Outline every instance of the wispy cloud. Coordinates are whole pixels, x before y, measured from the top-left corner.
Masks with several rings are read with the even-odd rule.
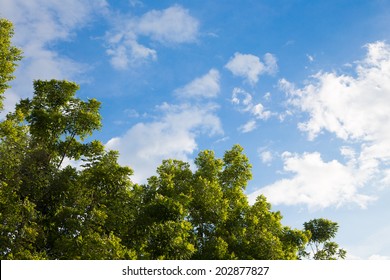
[[[252,131],[256,129],[257,125],[256,121],[254,120],[249,120],[248,122],[238,128],[239,131],[243,133],[247,133]]]
[[[257,103],[257,104],[253,102],[253,97],[251,94],[244,90],[240,88],[234,88],[232,94],[231,102],[237,107],[239,111],[244,112],[249,112],[251,115],[257,119],[267,120],[271,115],[271,112],[267,110],[266,111],[264,107],[261,103]]]
[[[232,92],[231,103],[241,112],[245,113],[249,113],[252,118],[247,123],[240,127],[239,126],[239,131],[246,133],[254,130],[257,126],[257,120],[266,120],[272,115],[271,111],[265,109],[261,103],[254,103],[252,94],[248,93],[248,92],[241,88],[235,87]]]

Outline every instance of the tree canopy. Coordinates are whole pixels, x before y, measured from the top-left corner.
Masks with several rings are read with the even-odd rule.
[[[11,44],[11,40],[14,33],[13,26],[11,22],[5,19],[0,18],[0,111],[3,107],[3,95],[6,89],[9,88],[8,82],[14,79],[13,73],[17,65],[17,61],[21,60],[21,50],[17,48]]]
[[[79,86],[73,82],[53,80],[36,80],[34,84],[33,98],[21,100],[0,124],[0,259],[297,259],[301,257],[308,242],[318,248],[318,244],[325,242],[324,248],[316,252],[314,259],[335,258],[335,243],[326,242],[337,232],[337,224],[329,221],[325,226],[313,222],[305,223],[303,231],[281,225],[281,212],[274,212],[264,196],[259,196],[253,205],[249,205],[245,192],[248,181],[252,178],[251,166],[240,145],[235,145],[218,159],[212,150],[201,151],[195,159],[195,170],[191,169],[189,163],[173,159],[164,160],[157,170],[156,175],[149,178],[146,184],[135,184],[131,181],[132,169],[118,164],[118,152],[105,150],[103,144],[97,140],[87,141],[94,131],[101,128],[100,103],[94,99],[83,101],[75,96]],[[7,21],[1,19],[1,49],[0,64],[9,65],[1,70],[0,93],[4,93],[21,52],[9,44],[13,26]],[[83,163],[77,168],[66,164],[67,160],[78,160]]]
[[[335,238],[338,228],[339,227],[337,223],[327,219],[320,218],[318,219],[314,219],[304,223],[304,229],[310,232],[310,238],[307,247],[311,250],[307,251],[304,250],[300,252],[300,255],[305,258],[311,258],[317,260],[327,260],[344,259],[346,256],[346,250],[339,248],[339,245],[335,242],[330,239]]]

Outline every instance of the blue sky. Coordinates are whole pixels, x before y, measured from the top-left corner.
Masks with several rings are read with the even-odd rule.
[[[191,162],[200,150],[211,149],[220,157],[237,142],[243,147],[253,166],[253,179],[247,187],[248,198],[252,202],[258,194],[265,194],[275,210],[281,210],[284,224],[300,228],[304,222],[317,217],[325,217],[338,222],[340,226],[337,241],[347,250],[349,259],[390,259],[390,224],[388,220],[390,209],[390,46],[390,3],[384,0],[334,0],[324,1],[292,0],[190,1],[28,0],[0,0],[0,16],[10,19],[15,25],[14,43],[23,49],[24,56],[5,101],[5,112],[12,110],[18,99],[32,96],[32,80],[37,79],[68,79],[80,84],[79,98],[96,98],[102,102],[103,129],[93,136],[103,141],[108,149],[119,150],[121,163],[134,168],[133,181],[142,183],[151,175],[163,159],[174,158]]]

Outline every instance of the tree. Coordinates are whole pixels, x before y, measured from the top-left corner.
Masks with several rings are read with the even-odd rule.
[[[310,251],[308,252],[304,250],[300,251],[300,255],[305,258],[312,258],[316,260],[327,260],[344,259],[346,256],[346,252],[344,249],[340,249],[338,244],[330,240],[335,237],[338,229],[338,224],[327,219],[320,218],[318,219],[314,219],[304,223],[304,229],[310,233],[310,238],[308,244]]]
[[[0,205],[2,209],[1,222],[1,236],[6,242],[1,251],[3,258],[97,259],[134,258],[134,252],[122,244],[120,236],[124,235],[131,217],[131,169],[117,164],[117,152],[105,152],[102,144],[98,141],[83,143],[85,139],[101,126],[99,110],[100,103],[94,99],[83,101],[75,97],[78,86],[73,82],[52,80],[50,81],[34,81],[34,98],[21,100],[13,113],[8,114],[0,126],[0,154],[1,176]],[[69,166],[63,166],[65,158],[77,160],[84,159],[86,163],[81,171]]]
[[[21,183],[18,170],[25,158],[28,140],[28,131],[27,127],[23,125],[19,125],[23,119],[23,115],[20,111],[16,111],[15,114],[9,116],[7,119],[0,122],[0,245],[0,258],[19,259],[36,259],[45,258],[45,254],[37,252],[35,244],[40,231],[38,223],[38,214],[35,208],[35,204],[30,201],[28,197],[20,198],[19,193]],[[11,22],[5,19],[0,19],[0,110],[3,110],[3,95],[5,90],[9,88],[8,82],[14,78],[13,73],[17,65],[17,61],[21,59],[21,50],[11,45],[11,41],[13,34],[13,26]]]
[[[21,60],[21,50],[11,45],[11,39],[14,33],[13,26],[11,22],[5,19],[0,18],[0,111],[3,107],[3,95],[6,89],[9,88],[8,82],[14,79],[13,73],[17,65],[17,61]]]
[[[189,164],[175,160],[164,161],[162,165],[157,169],[157,175],[150,178],[147,185],[143,186],[145,199],[142,204],[143,211],[140,217],[145,237],[142,242],[145,250],[144,255],[153,258],[189,259],[296,259],[299,249],[307,243],[309,233],[282,226],[281,221],[282,217],[279,212],[272,212],[270,205],[262,195],[254,205],[250,206],[244,193],[248,181],[251,177],[251,166],[248,159],[243,153],[243,148],[236,144],[231,150],[226,151],[222,159],[216,158],[214,152],[209,150],[201,151],[195,161],[197,169],[193,171],[189,168]],[[165,230],[166,235],[161,235],[161,229]]]

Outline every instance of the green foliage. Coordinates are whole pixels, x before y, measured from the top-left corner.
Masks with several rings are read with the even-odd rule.
[[[118,165],[116,152],[105,152],[102,144],[98,141],[84,143],[85,138],[101,126],[101,118],[99,112],[100,103],[93,99],[85,102],[75,97],[78,86],[72,82],[51,80],[52,81],[34,81],[34,98],[22,100],[0,125],[0,147],[1,185],[0,194],[1,222],[0,235],[2,242],[0,253],[3,259],[19,258],[24,259],[44,258],[53,259],[126,259],[135,257],[134,252],[122,244],[121,238],[132,219],[131,190],[132,183],[129,177],[132,173],[131,169]],[[77,170],[69,166],[62,166],[65,158],[85,161],[83,169]]]
[[[144,192],[141,209],[143,209],[139,223],[144,230],[144,234],[141,243],[145,244],[142,257],[160,259],[297,259],[299,249],[306,244],[308,237],[307,233],[281,226],[282,217],[279,212],[272,212],[270,204],[266,202],[265,197],[260,196],[254,205],[250,206],[244,193],[248,181],[251,177],[251,166],[240,145],[235,145],[231,150],[227,151],[222,159],[216,158],[214,152],[208,150],[200,152],[195,162],[197,168],[193,173],[187,163],[175,160],[166,160],[157,170],[157,176],[150,178],[147,185],[143,186]]]
[[[157,170],[156,176],[152,176],[145,185],[133,184],[129,177],[133,174],[131,168],[118,164],[118,151],[105,151],[102,143],[95,140],[87,142],[88,137],[101,126],[100,103],[94,99],[84,101],[76,97],[77,85],[71,82],[54,80],[34,82],[34,94],[32,98],[21,100],[13,112],[0,122],[0,259],[296,259],[307,254],[304,249],[307,242],[316,249],[314,259],[328,259],[345,256],[345,251],[329,240],[335,236],[338,225],[326,220],[315,220],[305,224],[305,230],[292,229],[281,224],[281,213],[271,211],[271,205],[260,195],[254,205],[249,205],[244,191],[252,175],[251,166],[241,147],[237,145],[226,151],[222,159],[216,157],[213,151],[201,151],[195,160],[195,171],[187,163],[177,160],[164,160]],[[10,46],[13,26],[7,21],[1,20],[1,52],[0,95],[8,87],[7,83],[12,77],[16,61],[20,58],[20,51]],[[84,162],[79,168],[66,165],[65,158]]]
[[[17,48],[11,45],[11,39],[14,33],[13,26],[11,22],[5,19],[0,18],[0,111],[3,107],[3,95],[6,89],[9,88],[8,82],[14,79],[13,73],[17,65],[17,61],[21,60],[21,51]]]
[[[305,258],[312,258],[316,260],[329,260],[344,259],[346,256],[346,252],[344,249],[340,249],[338,244],[330,240],[335,237],[338,229],[338,224],[327,219],[320,218],[318,219],[314,219],[304,223],[304,229],[310,233],[310,237],[308,245],[312,252],[308,252],[304,250],[301,250],[300,255]]]

